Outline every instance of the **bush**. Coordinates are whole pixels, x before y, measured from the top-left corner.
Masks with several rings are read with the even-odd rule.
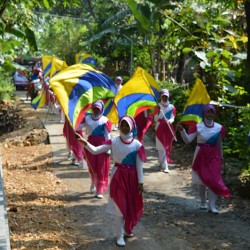
[[[15,90],[15,86],[11,80],[11,78],[0,74],[0,101],[5,100],[10,100],[14,95]]]

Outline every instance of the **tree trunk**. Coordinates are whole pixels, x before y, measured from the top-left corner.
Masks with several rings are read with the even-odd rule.
[[[2,6],[0,8],[0,17],[1,17],[3,13],[7,6],[7,2],[9,2],[7,0],[3,0]]]

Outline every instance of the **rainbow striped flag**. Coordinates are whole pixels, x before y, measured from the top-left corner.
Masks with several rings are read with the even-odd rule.
[[[52,58],[51,67],[50,76],[52,77],[54,76],[62,70],[68,67],[67,63],[66,62],[55,57]]]
[[[41,108],[45,105],[46,101],[46,96],[44,88],[42,88],[39,95],[34,98],[31,103],[31,105],[35,110],[39,108]]]
[[[52,62],[53,56],[42,56],[42,62],[43,76],[45,79],[48,75],[49,77],[51,72]]]
[[[210,102],[210,97],[203,82],[198,78],[197,78],[193,88],[190,96],[185,106],[183,114],[181,118],[180,119],[180,123],[190,126],[192,126],[197,123],[201,122],[203,118],[202,111],[203,106],[208,103]]]
[[[141,67],[137,67],[137,68],[130,80],[120,89],[117,96],[115,97],[114,102],[115,106],[116,106],[119,118],[125,115],[129,115],[135,118],[137,115],[145,110],[153,108],[158,105],[158,101],[160,89],[157,83],[154,78]]]
[[[76,64],[79,63],[90,65],[90,66],[95,67],[97,66],[97,61],[89,54],[77,54],[75,55],[76,63]]]
[[[49,80],[50,85],[56,96],[64,112],[66,117],[74,130],[77,128],[85,115],[85,114],[91,107],[93,102],[103,99],[114,98],[117,93],[116,84],[110,77],[105,74],[101,72],[96,70],[90,66],[85,64],[75,64],[61,71]]]

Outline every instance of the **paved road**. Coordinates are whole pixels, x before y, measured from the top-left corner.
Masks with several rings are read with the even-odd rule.
[[[145,187],[146,191],[144,195],[145,204],[146,208],[143,217],[134,230],[135,237],[128,239],[126,247],[131,250],[166,250],[221,249],[236,250],[249,249],[250,244],[249,235],[249,221],[242,219],[238,216],[237,212],[231,211],[229,207],[220,208],[220,215],[214,216],[206,212],[199,210],[194,190],[191,185],[190,172],[185,173],[174,166],[170,167],[171,171],[169,175],[158,171],[158,165],[154,142],[151,138],[145,137],[145,146],[148,160],[144,167],[145,179]],[[115,244],[115,235],[113,218],[107,215],[105,211],[107,200],[107,194],[105,194],[103,200],[95,199],[89,191],[90,181],[88,171],[84,170],[80,167],[71,166],[67,160],[67,155],[64,138],[62,132],[63,125],[59,123],[60,116],[48,114],[47,118],[43,122],[48,132],[53,153],[53,167],[56,174],[62,181],[67,188],[65,195],[67,202],[66,208],[71,216],[72,220],[72,227],[78,239],[77,246],[74,250],[96,250],[103,249],[108,250],[119,249]],[[0,244],[0,249],[6,250]],[[0,227],[2,230],[2,224],[0,220]],[[113,132],[113,135],[118,132]]]
[[[236,250],[249,249],[249,222],[237,216],[237,212],[235,212],[228,207],[220,207],[220,215],[214,216],[204,211],[198,209],[197,194],[191,184],[191,175],[189,170],[184,171],[180,171],[177,166],[171,165],[169,174],[165,174],[158,170],[158,163],[154,140],[146,136],[144,144],[147,154],[147,162],[144,166],[145,186],[144,201],[145,199],[145,212],[141,220],[134,229],[135,238],[127,239],[126,247],[131,250],[166,250],[221,249]],[[65,145],[65,141],[62,135],[62,124],[59,123],[60,117],[58,116],[49,115],[47,120],[45,126],[48,131],[53,153],[54,170],[58,178],[60,178],[68,188],[66,195],[67,203],[67,209],[72,218],[72,226],[78,238],[78,245],[76,249],[83,250],[97,250],[102,249],[111,250],[119,248],[115,245],[115,234],[113,218],[107,214],[105,210],[107,202],[107,194],[105,194],[103,200],[95,199],[89,190],[90,186],[90,180],[88,171],[78,167],[70,166],[68,161],[66,160],[67,156]],[[116,135],[117,132],[112,132],[112,136]]]
[[[74,222],[74,228],[78,236],[79,241],[77,249],[91,250],[104,249],[108,250],[117,249],[115,242],[115,234],[113,218],[107,214],[105,210],[107,202],[107,194],[105,194],[103,200],[95,199],[90,192],[90,180],[88,172],[80,167],[70,166],[67,160],[67,154],[65,144],[65,139],[62,134],[63,125],[59,123],[60,119],[58,115],[54,115],[48,114],[45,125],[48,132],[53,153],[54,170],[58,178],[62,179],[68,190],[66,196],[68,201],[67,209],[71,215]],[[155,146],[153,140],[146,136],[145,141],[145,145],[147,153],[148,162],[145,166],[145,180],[147,187],[152,191],[163,190],[167,188],[171,180],[172,186],[167,192],[175,192],[174,196],[178,196],[177,186],[183,185],[182,177],[173,169],[169,175],[157,171],[158,163],[156,155]],[[128,239],[128,245],[130,250],[148,250],[155,249],[159,250],[174,249],[184,249],[189,250],[193,249],[185,240],[177,239],[173,239],[171,243],[168,243],[168,247],[160,241],[155,238],[147,227],[147,221],[139,222],[134,231],[135,235],[132,239]],[[186,202],[195,205],[194,197],[190,200],[186,198]],[[111,136],[115,136],[118,132],[113,131]],[[164,183],[159,187],[157,183]],[[180,197],[184,195],[180,193]]]

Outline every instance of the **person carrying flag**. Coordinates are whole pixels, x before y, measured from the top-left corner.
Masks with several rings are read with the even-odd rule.
[[[158,112],[154,117],[156,134],[156,148],[158,151],[160,166],[163,170],[163,172],[168,173],[169,173],[169,170],[168,163],[172,162],[170,155],[172,151],[172,143],[175,138],[175,133],[174,128],[172,124],[174,122],[176,114],[176,108],[169,101],[169,97],[170,95],[168,90],[163,88],[160,92],[160,97],[161,101],[159,104],[158,108],[159,108]]]
[[[116,86],[117,92],[117,93],[121,90],[122,86],[123,80],[121,76],[117,76],[115,79]],[[114,126],[113,131],[117,131],[118,129],[118,124],[114,124]]]
[[[110,135],[112,124],[107,117],[103,115],[104,109],[104,105],[103,101],[99,100],[92,104],[92,113],[84,117],[83,121],[79,124],[78,130],[86,128],[86,132],[88,136],[88,141],[95,146],[102,145],[105,141],[110,139],[111,137]],[[96,156],[91,153],[87,150],[84,150],[87,163],[91,179],[91,183],[90,192],[95,193],[96,191],[96,198],[102,199],[104,193],[108,187],[109,178],[110,160],[110,154],[105,152]]]
[[[143,212],[143,198],[142,194],[143,190],[143,164],[146,160],[145,150],[142,144],[135,138],[136,134],[136,125],[134,119],[130,116],[125,115],[120,120],[119,124],[120,134],[112,139],[105,142],[101,146],[97,147],[94,146],[89,142],[77,135],[79,140],[83,144],[85,149],[96,155],[107,152],[110,149],[115,163],[111,173],[110,188],[107,212],[115,215],[116,243],[119,246],[124,247],[126,244],[124,240],[125,237],[133,237],[133,229],[142,216]]]
[[[223,126],[218,123],[214,122],[214,119],[216,112],[215,106],[211,104],[206,104],[203,108],[203,121],[190,128],[188,135],[184,128],[178,123],[177,128],[180,132],[183,139],[185,143],[189,143],[197,137],[197,143],[194,155],[192,166],[192,179],[193,183],[199,185],[200,203],[200,209],[205,209],[214,214],[218,214],[218,211],[216,207],[216,201],[218,194],[227,198],[230,197],[230,192],[223,182],[221,175],[221,164],[223,157],[222,143],[222,139],[225,134],[225,130]],[[208,190],[208,201],[209,206],[207,206],[206,197],[207,188]]]
[[[144,137],[147,131],[152,124],[154,119],[154,116],[155,108],[150,109],[146,110],[145,110],[140,113],[134,118],[136,123],[137,129],[137,138],[142,144],[144,140]]]
[[[79,166],[81,164],[84,170],[86,168],[85,165],[85,161],[83,157],[83,153],[82,148],[78,140],[77,141],[74,135],[75,133],[70,124],[67,118],[64,121],[63,130],[63,134],[66,140],[66,148],[68,152],[68,160],[72,160],[71,164],[75,166]],[[82,135],[82,131],[80,130],[79,129],[78,133]]]

